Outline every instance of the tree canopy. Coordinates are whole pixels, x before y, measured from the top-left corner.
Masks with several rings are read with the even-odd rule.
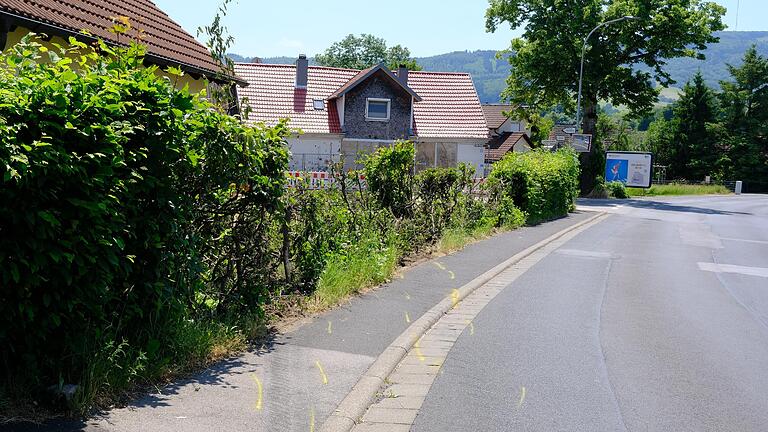
[[[523,36],[512,40],[509,59],[512,69],[502,96],[513,104],[537,111],[557,104],[574,111],[579,78],[579,67],[584,38],[599,24],[626,16],[638,18],[602,27],[587,42],[583,80],[584,133],[594,133],[597,119],[597,105],[600,100],[608,101],[615,105],[624,105],[634,113],[647,113],[657,100],[659,91],[655,84],[669,86],[674,81],[664,69],[667,59],[682,57],[702,58],[706,44],[718,41],[712,32],[724,29],[722,19],[726,9],[713,2],[694,0],[492,0],[486,12],[486,29],[494,33],[504,22],[512,28],[525,27]],[[592,178],[602,167],[600,161],[585,169],[585,178]],[[635,67],[646,65],[644,71]]]
[[[314,57],[318,64],[324,66],[357,69],[363,69],[383,62],[391,69],[396,69],[400,65],[404,65],[411,70],[421,70],[421,68],[411,56],[409,49],[400,45],[396,45],[388,48],[385,40],[369,34],[361,34],[359,37],[349,33],[343,40],[334,43],[322,54],[318,54]]]

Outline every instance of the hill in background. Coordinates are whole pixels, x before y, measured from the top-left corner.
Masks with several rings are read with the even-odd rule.
[[[705,52],[706,60],[702,61],[687,58],[670,60],[666,68],[677,83],[676,87],[681,87],[700,69],[708,85],[719,89],[719,81],[730,79],[726,64],[739,65],[746,49],[753,44],[757,45],[758,52],[768,56],[768,31],[763,32],[717,32],[721,42],[709,46]],[[472,75],[481,101],[485,103],[498,102],[502,90],[506,87],[505,80],[509,73],[510,67],[506,59],[497,59],[495,50],[480,50],[478,51],[460,51],[427,57],[417,58],[417,62],[427,71],[466,72]],[[292,64],[296,57],[284,57],[261,58],[263,63]],[[663,93],[661,97],[661,102],[671,102],[677,93],[672,89]],[[229,54],[236,61],[250,61],[253,59],[235,54]],[[314,64],[313,58],[309,63]]]

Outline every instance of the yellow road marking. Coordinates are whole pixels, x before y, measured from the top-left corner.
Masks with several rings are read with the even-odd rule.
[[[321,375],[323,384],[326,385],[328,384],[328,380],[327,376],[324,371],[319,361],[316,361],[316,366],[318,369]]]
[[[411,321],[410,317],[408,313],[409,312],[405,312],[405,317],[406,323],[410,323]]]
[[[425,356],[421,353],[419,344],[419,340],[418,340],[413,344],[414,351],[421,362],[424,362],[425,360]]]
[[[455,279],[455,275],[453,271],[448,271],[449,275],[449,277],[451,280]]]
[[[328,334],[332,334],[332,321],[328,321],[328,326],[327,330]]]
[[[518,407],[519,409],[522,405],[525,399],[526,393],[526,389],[523,385],[523,387],[521,387],[521,393],[520,398],[518,403]]]
[[[256,410],[260,411],[262,409],[263,393],[263,387],[261,382],[256,374],[252,373],[250,375],[257,385],[258,396],[255,405]]]
[[[457,307],[456,306],[459,300],[459,290],[457,289],[453,289],[451,292],[451,298],[453,303],[453,307]]]
[[[469,320],[465,320],[466,324],[468,324],[470,327],[470,335],[474,335],[474,327],[473,322]]]
[[[310,432],[314,432],[315,424],[315,417],[314,408],[310,408],[310,421],[309,426]]]
[[[446,267],[441,263],[436,261],[432,263],[437,267],[442,270],[446,270]]]

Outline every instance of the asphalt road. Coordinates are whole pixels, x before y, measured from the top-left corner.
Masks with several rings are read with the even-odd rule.
[[[475,318],[473,333],[464,332],[450,352],[415,421],[412,431],[768,431],[768,196],[738,196],[597,202],[581,201],[581,207],[605,210],[615,214],[571,240],[509,285]]]

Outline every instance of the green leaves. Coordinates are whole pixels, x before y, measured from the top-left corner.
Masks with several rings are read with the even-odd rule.
[[[44,388],[64,376],[67,382],[82,383],[116,373],[116,369],[97,372],[83,369],[94,361],[105,340],[124,340],[134,348],[122,350],[113,367],[129,365],[140,357],[145,345],[158,355],[168,347],[151,342],[169,338],[167,324],[195,314],[193,298],[207,284],[225,293],[237,288],[228,307],[252,311],[264,300],[263,271],[256,260],[268,242],[259,221],[276,209],[282,193],[288,154],[285,144],[287,126],[251,128],[215,110],[209,102],[173,85],[142,65],[143,48],[99,45],[100,54],[73,39],[70,48],[44,50],[31,36],[0,55],[0,97],[0,226],[0,344],[15,351],[1,355],[9,374],[32,380],[28,384]],[[254,267],[241,274],[217,271],[214,255],[229,263],[252,262]],[[56,52],[52,62],[41,54]],[[231,228],[232,236],[219,236]],[[229,184],[238,185],[230,195]],[[252,225],[240,222],[247,216]]]

